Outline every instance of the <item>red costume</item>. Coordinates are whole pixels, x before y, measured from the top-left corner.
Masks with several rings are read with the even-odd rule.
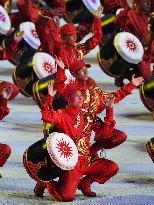
[[[5,116],[9,114],[9,108],[7,106],[7,101],[13,100],[15,96],[19,93],[19,90],[17,86],[5,81],[1,81],[0,84],[0,120],[2,120]],[[0,167],[2,167],[5,163],[9,157],[11,153],[11,149],[8,145],[4,144],[1,144],[0,142]],[[8,100],[2,97],[2,93],[4,89],[4,88],[8,87],[10,86],[12,87],[12,91],[11,95]]]
[[[68,107],[68,108],[62,110],[54,111],[51,106],[52,102],[52,97],[48,96],[43,107],[42,112],[42,119],[47,122],[56,124],[57,127],[63,132],[69,135],[74,141],[78,149],[79,155],[78,162],[74,169],[67,171],[59,176],[59,182],[54,182],[52,181],[44,185],[42,183],[38,183],[37,186],[38,189],[41,190],[46,187],[50,195],[57,199],[61,201],[71,201],[74,199],[77,187],[79,182],[81,178],[84,174],[90,175],[92,181],[96,181],[101,184],[104,183],[117,173],[118,169],[117,164],[109,160],[105,159],[97,159],[96,161],[90,162],[89,154],[88,149],[85,155],[81,152],[82,148],[81,148],[82,132],[84,125],[84,119],[83,112],[80,108],[78,109]],[[75,91],[75,90],[70,83],[64,91],[63,94],[64,97],[69,96],[70,93]],[[75,86],[78,91],[78,88],[75,84]]]
[[[19,88],[15,85],[11,83],[4,81],[0,81],[0,120],[2,120],[5,116],[9,114],[9,108],[7,106],[7,101],[10,101],[14,99],[17,94],[18,96],[19,90]],[[6,87],[10,87],[12,88],[12,92],[10,97],[8,98],[10,99],[7,99],[3,98],[2,93],[5,88],[8,88]]]
[[[67,69],[75,60],[76,60],[81,58],[88,53],[93,49],[100,43],[102,36],[101,19],[98,17],[94,17],[93,25],[92,26],[93,36],[84,43],[80,44],[78,44],[75,46],[71,46],[63,44],[60,47],[58,56],[62,59]],[[71,23],[67,23],[69,24],[66,24],[60,28],[60,34],[61,36],[71,34],[76,34],[77,32],[76,28]]]
[[[144,79],[149,79],[152,75],[152,73],[150,67],[150,63],[154,62],[154,57],[151,51],[153,43],[152,44],[154,34],[152,30],[151,32],[149,25],[150,25],[149,17],[149,13],[138,9],[139,8],[134,7],[133,9],[126,9],[118,14],[116,17],[115,22],[116,25],[123,31],[123,30],[131,33],[135,35],[141,42],[145,50],[144,58],[143,59],[137,66],[140,75],[141,74],[142,75]],[[149,2],[151,0],[145,0],[145,1]],[[138,5],[141,0],[138,1]]]
[[[86,82],[79,82],[76,78],[75,82],[79,88],[82,92],[85,100],[84,101],[83,108],[87,110],[87,112],[84,116],[85,120],[85,125],[81,135],[83,135],[82,140],[85,141],[86,146],[83,151],[82,147],[80,153],[85,152],[86,148],[89,149],[89,144],[92,130],[95,131],[95,142],[90,148],[90,153],[92,157],[96,157],[97,151],[103,148],[108,149],[114,148],[119,145],[125,141],[127,137],[125,133],[116,129],[115,128],[115,122],[113,119],[113,112],[112,107],[106,108],[106,115],[104,123],[97,118],[96,115],[103,111],[105,108],[105,98],[110,94],[103,91],[98,87],[93,79],[89,78]],[[135,86],[132,82],[127,85],[123,86],[120,90],[113,92],[112,93],[115,97],[114,103],[118,103],[124,98],[131,93]],[[56,88],[58,91],[58,93],[63,93],[64,86],[64,82],[66,79],[64,73],[64,69],[58,68],[56,79],[57,83],[56,84]],[[70,70],[73,75],[76,71],[84,66],[88,67],[91,65],[87,65],[82,61],[76,61],[70,66]],[[88,186],[95,180],[92,180],[90,175],[82,179],[82,185],[79,184],[79,189],[85,190],[80,187],[87,187],[84,189],[88,190]],[[86,191],[89,192],[91,191]]]
[[[19,10],[19,11],[10,15],[11,23],[13,27],[18,27],[20,24],[21,23],[26,21],[30,21],[34,23],[38,20],[38,16],[40,15],[45,16],[52,18],[53,16],[49,9],[42,9],[38,7],[40,6],[33,6],[33,2],[32,4],[29,0],[17,0],[16,3]],[[55,1],[54,5],[56,8],[60,6],[60,5],[59,1]],[[65,10],[63,7],[62,7],[60,16],[61,15],[62,16]]]

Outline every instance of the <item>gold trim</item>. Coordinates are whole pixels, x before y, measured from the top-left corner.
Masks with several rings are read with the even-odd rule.
[[[15,84],[19,87],[20,91],[23,95],[27,97],[31,97],[31,95],[30,95],[25,91],[24,91],[20,85],[20,82],[19,84],[17,78],[15,74],[16,68],[12,71],[12,76],[14,84]],[[20,79],[19,76],[18,78]]]
[[[144,83],[140,86],[139,91],[139,92],[141,100],[146,108],[151,112],[153,111],[153,109],[148,103],[145,96],[144,91]]]

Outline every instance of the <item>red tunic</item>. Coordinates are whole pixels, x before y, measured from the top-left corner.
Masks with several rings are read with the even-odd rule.
[[[49,123],[54,124],[60,129],[60,131],[66,134],[71,137],[74,142],[77,143],[81,136],[81,133],[84,126],[83,115],[83,111],[82,113],[81,109],[77,109],[71,108],[61,109],[57,111],[54,111],[51,105],[52,105],[53,96],[48,95],[46,99],[41,112],[42,112],[42,120]]]
[[[102,36],[101,19],[97,17],[94,18],[93,27],[93,36],[84,43],[80,44],[78,44],[74,47],[73,47],[66,45],[62,44],[60,47],[59,52],[59,56],[63,61],[67,69],[68,67],[69,69],[69,65],[73,63],[73,61],[80,58],[81,56],[81,52],[84,56],[85,55],[91,51],[93,49],[100,43]]]

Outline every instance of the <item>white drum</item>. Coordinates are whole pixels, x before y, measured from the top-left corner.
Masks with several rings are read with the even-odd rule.
[[[8,14],[4,8],[0,5],[0,36],[1,34],[4,35],[11,29],[11,22]]]
[[[114,39],[114,45],[117,51],[123,59],[124,59],[128,62],[133,64],[137,64],[142,61],[143,56],[144,54],[144,50],[142,45],[138,38],[132,34],[128,32],[121,32],[117,34]]]
[[[47,138],[46,142],[48,154],[49,154],[53,162],[59,167],[64,170],[69,170],[73,169],[76,165],[78,161],[78,151],[76,146],[72,139],[70,137],[63,133],[59,133],[55,132],[53,134],[52,132],[48,138]]]
[[[46,77],[56,72],[57,71],[55,59],[50,55],[46,53],[42,52],[38,52],[33,56],[32,65],[33,63],[33,68],[38,78],[41,79]]]
[[[82,0],[87,9],[92,13],[93,13],[97,10],[99,6],[101,6],[100,0]]]
[[[38,49],[41,43],[38,37],[35,27],[34,23],[30,22],[24,22],[20,24],[19,29],[20,31],[24,31],[23,38],[32,48],[37,49]]]

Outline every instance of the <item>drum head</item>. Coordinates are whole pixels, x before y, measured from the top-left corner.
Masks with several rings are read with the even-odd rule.
[[[51,133],[49,137],[48,137],[46,141],[47,147],[48,152],[53,162],[59,167],[64,170],[70,170],[74,168],[75,167],[78,160],[78,151],[75,144],[71,138],[65,134],[64,133],[60,133],[54,132],[55,133]]]
[[[35,27],[34,23],[30,22],[24,22],[20,24],[19,29],[20,31],[24,31],[23,37],[24,39],[32,48],[37,49],[38,49],[41,43],[38,37]]]
[[[65,75],[67,79],[64,83],[66,84],[66,85],[70,83],[75,82],[75,77],[72,77],[74,76],[70,73],[69,69],[65,69]]]
[[[123,59],[124,59],[128,62],[133,64],[137,64],[141,61],[143,57],[144,51],[143,47],[141,43],[138,39],[137,37],[130,33],[126,32],[121,32],[116,35],[114,39],[114,45],[117,51]]]
[[[0,34],[1,34],[5,35],[11,28],[11,22],[8,14],[5,9],[1,6],[0,7]]]
[[[45,78],[46,77],[56,72],[56,66],[55,59],[50,55],[46,53],[42,52],[37,52],[33,57],[33,62],[32,60],[33,68],[34,70],[39,79]]]
[[[133,0],[126,0],[128,7],[133,8]]]
[[[97,10],[99,6],[101,6],[100,0],[82,0],[87,9],[92,13],[96,11]]]

